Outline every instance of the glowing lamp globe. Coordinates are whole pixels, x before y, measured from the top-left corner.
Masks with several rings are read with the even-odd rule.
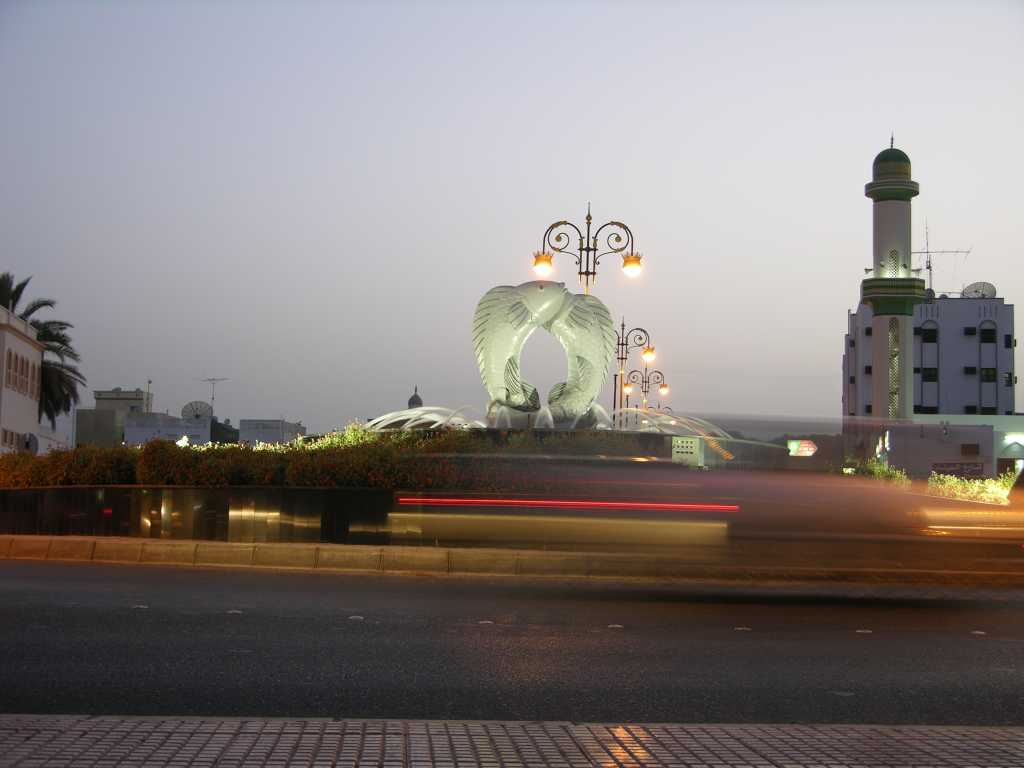
[[[633,388],[632,384],[628,383],[627,383],[625,384],[624,384],[622,389],[623,389],[624,394],[629,395],[633,392]]]
[[[533,270],[537,276],[544,278],[549,276],[553,271],[552,254],[544,252],[535,252],[534,259]]]
[[[623,260],[622,269],[626,276],[632,278],[638,277],[642,270],[641,259],[641,254],[637,253],[628,253],[623,255]]]
[[[649,346],[642,349],[641,357],[644,363],[648,364],[653,363],[656,357],[655,350],[654,346]]]
[[[659,394],[666,397],[670,390],[667,384],[663,384],[659,386]]]

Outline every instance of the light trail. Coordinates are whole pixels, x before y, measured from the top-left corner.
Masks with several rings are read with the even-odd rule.
[[[420,497],[402,496],[397,499],[399,506],[431,506],[498,507],[623,510],[699,512],[739,512],[740,506],[731,504],[707,504],[631,501],[611,501],[548,499],[488,498],[442,497]]]

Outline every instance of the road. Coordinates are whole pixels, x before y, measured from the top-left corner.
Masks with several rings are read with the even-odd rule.
[[[645,583],[361,576],[4,561],[0,563],[0,712],[50,713],[302,716],[664,722],[823,722],[993,725],[1024,723],[1024,594],[994,590],[946,591],[872,587],[731,587]]]

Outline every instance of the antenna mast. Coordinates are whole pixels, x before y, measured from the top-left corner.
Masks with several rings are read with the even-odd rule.
[[[211,407],[215,400],[215,387],[218,382],[228,381],[229,379],[225,377],[207,377],[199,380],[205,382],[210,383],[211,387]]]
[[[925,223],[925,245],[924,250],[918,251],[913,251],[912,255],[925,255],[925,269],[928,274],[928,289],[933,291],[933,270],[932,255],[962,255],[966,258],[971,252],[971,248],[967,249],[951,250],[931,250],[929,244],[929,230],[927,220]]]

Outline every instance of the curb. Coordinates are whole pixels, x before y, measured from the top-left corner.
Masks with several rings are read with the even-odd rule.
[[[805,582],[1024,587],[1024,571],[957,571],[904,568],[821,568],[813,567],[718,565],[687,562],[663,555],[499,549],[325,544],[247,543],[196,541],[171,541],[102,537],[0,535],[0,560],[41,560],[57,562],[86,562],[195,567],[208,567],[355,573],[433,574],[440,575],[727,581],[732,582]]]

